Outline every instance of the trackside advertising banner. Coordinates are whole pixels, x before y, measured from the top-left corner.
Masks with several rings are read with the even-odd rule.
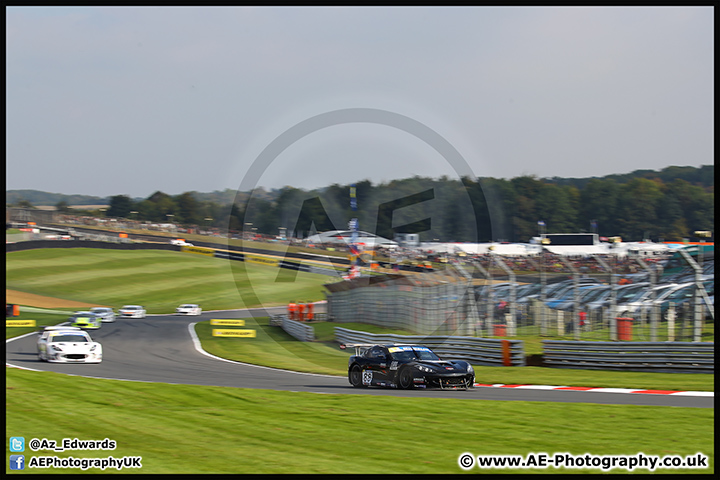
[[[209,324],[216,326],[245,326],[245,320],[241,319],[211,319]]]
[[[209,248],[189,246],[182,246],[180,251],[185,252],[199,254],[209,256],[215,256],[215,251]]]
[[[220,258],[251,263],[258,264],[286,269],[306,272],[310,272],[313,267],[309,265],[288,261],[282,258],[227,251],[216,250],[211,248],[190,246],[182,246],[180,251],[184,252],[193,253]],[[335,271],[330,269],[316,268],[315,273],[329,275],[337,275]]]
[[[212,335],[218,337],[225,337],[248,338],[256,338],[256,330],[246,329],[212,329]]]
[[[249,263],[261,264],[269,266],[278,267],[281,261],[277,258],[274,258],[254,255],[246,254],[245,257],[245,261]]]
[[[6,320],[6,327],[35,327],[36,325],[36,321],[34,320]]]
[[[245,261],[249,263],[261,264],[264,265],[299,271],[310,272],[313,267],[308,265],[304,265],[300,263],[292,262],[280,258],[263,256],[251,254],[216,250],[214,253],[215,257],[239,261]],[[333,270],[329,269],[318,268],[315,273],[330,275],[334,275],[337,273]]]

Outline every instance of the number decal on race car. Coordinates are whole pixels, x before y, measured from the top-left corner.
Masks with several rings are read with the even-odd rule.
[[[367,370],[363,370],[363,380],[362,380],[364,385],[371,385],[372,381],[372,371]]]
[[[390,366],[390,370],[397,370],[398,368],[398,362],[396,361],[392,361]]]

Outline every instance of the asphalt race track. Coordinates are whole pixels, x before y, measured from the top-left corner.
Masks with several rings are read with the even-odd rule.
[[[714,408],[714,397],[658,394],[632,394],[580,391],[519,389],[491,387],[479,387],[469,390],[446,391],[434,390],[356,389],[350,386],[346,377],[305,374],[227,361],[199,351],[191,334],[190,324],[212,318],[240,318],[249,316],[247,310],[219,312],[204,312],[201,316],[191,317],[167,315],[148,317],[144,319],[118,319],[113,323],[105,323],[100,330],[90,332],[91,336],[103,345],[103,361],[99,364],[55,364],[38,361],[36,347],[37,335],[32,334],[6,341],[6,365],[27,369],[63,373],[98,378],[179,384],[203,385],[333,394],[360,394],[426,398],[454,398],[484,400],[531,401],[640,405]],[[475,379],[482,384],[482,378]]]

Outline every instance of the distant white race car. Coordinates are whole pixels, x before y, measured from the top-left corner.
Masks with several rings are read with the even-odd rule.
[[[110,322],[115,322],[115,313],[112,308],[106,307],[93,307],[90,311],[99,317],[103,323]]]
[[[135,305],[126,305],[119,309],[119,313],[120,317],[131,318],[146,318],[146,311],[143,306]]]
[[[201,314],[202,310],[200,306],[196,304],[181,304],[176,310],[176,314],[181,315],[194,315],[196,316]]]
[[[39,360],[56,363],[100,363],[102,360],[102,347],[100,343],[93,341],[88,333],[77,327],[57,326],[53,327],[47,327],[41,332],[37,342],[37,352]]]
[[[185,246],[193,246],[193,244],[185,241],[184,239],[172,239],[174,240],[170,240],[170,244],[174,245]]]

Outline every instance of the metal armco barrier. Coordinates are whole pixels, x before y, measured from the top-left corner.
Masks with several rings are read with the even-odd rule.
[[[213,255],[217,258],[220,258],[238,261],[243,261],[245,260],[245,256],[241,253],[221,251],[215,251],[215,255]]]
[[[342,344],[357,343],[388,343],[421,344],[430,348],[443,359],[454,360],[464,360],[476,365],[499,366],[526,366],[523,340],[503,340],[461,336],[409,336],[389,334],[383,335],[357,331],[336,327],[335,332],[336,340]]]
[[[300,341],[311,342],[315,340],[314,328],[310,325],[290,319],[285,315],[271,315],[269,324],[272,326],[280,326],[284,331]]]
[[[714,342],[630,342],[626,343],[608,342],[559,341],[543,340],[543,361],[546,366],[564,368],[667,372],[700,373],[714,373]]]
[[[317,267],[309,264],[307,272],[309,273],[319,274],[323,275],[334,276],[340,278],[344,271],[335,270],[330,268],[321,267]]]
[[[247,261],[247,255],[243,253],[223,251],[212,251],[210,247],[182,247],[177,245],[154,243],[128,243],[128,239],[112,238],[111,241],[81,240],[35,240],[17,243],[6,244],[6,252],[20,251],[33,249],[56,248],[92,248],[134,250],[146,250],[151,249],[158,250],[181,251],[196,253],[201,253],[218,258],[240,261]],[[338,276],[337,272],[333,270],[279,259],[276,266],[286,269],[332,276]]]
[[[244,253],[216,250],[214,254],[215,257],[239,261],[249,261],[252,263],[261,263],[285,269],[333,276],[337,276],[338,274],[335,270],[289,261],[280,258],[274,259],[270,259],[264,262],[259,259],[264,258],[258,255],[252,255]]]
[[[115,243],[103,241],[87,240],[37,240],[11,244],[6,244],[6,252],[30,250],[33,249],[58,248],[98,248],[109,249],[132,250],[145,250],[149,249],[160,250],[180,251],[180,247],[176,245],[166,244],[134,243],[128,243],[124,242],[125,239],[115,239],[123,243]]]

